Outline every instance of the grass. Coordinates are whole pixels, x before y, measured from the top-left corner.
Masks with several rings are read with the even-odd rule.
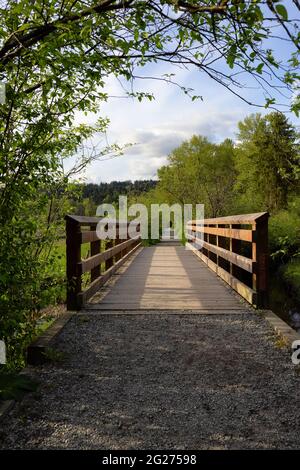
[[[54,363],[58,363],[62,362],[65,358],[65,353],[62,352],[56,349],[50,347],[46,349],[43,354],[47,360],[48,361]]]
[[[283,281],[287,284],[299,300],[300,296],[300,259],[295,258],[284,266],[282,269],[282,275]]]
[[[48,269],[45,274],[45,281],[40,308],[42,309],[51,305],[57,305],[66,301],[66,243],[64,239],[57,241],[53,248],[48,265]],[[83,244],[81,247],[81,256],[83,260],[88,257],[90,253],[90,244]],[[83,286],[86,286],[90,281],[90,277],[89,273],[86,273],[82,276]]]
[[[4,373],[0,371],[0,400],[21,400],[26,393],[36,391],[38,387],[38,383],[27,376],[22,374],[12,373]]]
[[[279,336],[278,336],[275,342],[275,347],[277,347],[279,349],[284,349],[289,347],[289,343],[288,340],[281,335]]]

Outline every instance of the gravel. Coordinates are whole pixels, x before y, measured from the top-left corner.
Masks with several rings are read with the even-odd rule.
[[[300,420],[300,370],[292,364],[289,352],[276,347],[274,333],[263,319],[252,313],[214,315],[192,314],[175,315],[169,313],[128,315],[124,314],[81,314],[72,318],[62,331],[56,342],[56,348],[64,354],[62,362],[31,368],[31,375],[42,383],[37,393],[29,395],[8,414],[1,423],[0,449],[225,449],[300,448],[299,424]]]

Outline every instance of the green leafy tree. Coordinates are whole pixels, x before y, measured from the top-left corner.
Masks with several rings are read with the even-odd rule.
[[[161,191],[162,189],[170,202],[189,203],[193,204],[202,203],[205,205],[205,210],[206,216],[216,217],[225,213],[230,206],[232,198],[232,187],[235,181],[234,156],[234,151],[233,144],[230,140],[226,140],[222,143],[218,145],[212,143],[202,136],[193,136],[190,140],[183,143],[170,154],[169,159],[169,165],[163,167],[158,170],[159,182],[158,186]]]
[[[239,142],[236,152],[235,162],[237,173],[237,190],[240,195],[239,199],[241,207],[249,211],[267,210],[273,213],[281,209],[287,209],[288,196],[296,192],[299,185],[300,168],[299,145],[298,137],[295,127],[289,123],[288,119],[282,113],[271,113],[264,117],[259,114],[249,116],[244,121],[239,123],[239,132],[238,136]]]
[[[60,113],[69,110],[76,104],[80,109],[85,110],[99,97],[105,100],[106,94],[102,90],[106,77],[110,74],[122,76],[130,80],[139,74],[139,67],[151,62],[166,61],[170,64],[192,65],[244,99],[236,71],[250,73],[263,89],[271,92],[265,105],[273,105],[276,93],[282,85],[292,93],[299,78],[299,38],[296,18],[300,8],[295,0],[288,10],[281,2],[271,0],[266,2],[223,0],[147,0],[47,0],[18,0],[10,1],[2,0],[0,4],[1,17],[0,28],[0,78],[11,86],[11,76],[16,74],[17,69],[27,71],[27,81],[18,87],[18,95],[23,92],[27,93],[30,100],[35,93],[45,98],[49,94],[59,103]],[[272,51],[268,40],[273,37],[285,46],[289,42],[290,56],[284,64],[279,50]],[[292,106],[296,112],[299,105],[297,99]],[[140,99],[151,94],[135,94]],[[164,77],[167,81],[172,81],[172,74]],[[218,62],[227,67],[218,68]],[[271,86],[270,73],[275,84]],[[69,104],[68,98],[73,98]]]

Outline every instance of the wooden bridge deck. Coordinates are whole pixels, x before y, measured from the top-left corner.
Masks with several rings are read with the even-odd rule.
[[[137,254],[135,258],[121,275],[117,275],[117,280],[100,301],[96,299],[91,299],[92,304],[87,304],[94,309],[107,310],[197,310],[214,313],[245,310],[245,307],[236,294],[233,294],[213,272],[189,250],[180,245],[170,245],[166,243],[161,243],[155,246],[144,248]]]

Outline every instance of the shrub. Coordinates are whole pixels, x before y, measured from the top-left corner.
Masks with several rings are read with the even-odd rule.
[[[282,210],[270,218],[269,225],[269,245],[272,258],[278,262],[286,262],[290,259],[298,255],[300,251],[300,217],[296,211],[292,211]]]
[[[293,293],[295,294],[296,298],[300,299],[300,258],[295,258],[284,266],[282,267],[281,272],[282,278],[285,284],[287,284]]]

